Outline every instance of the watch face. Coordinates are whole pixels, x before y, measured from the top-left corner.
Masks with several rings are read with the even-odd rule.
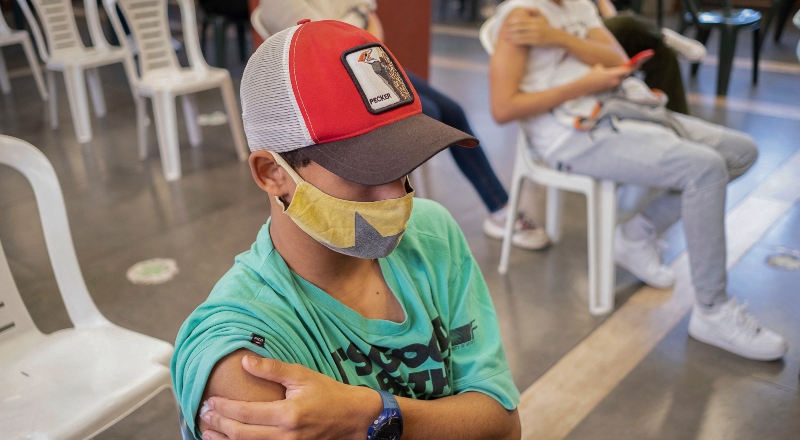
[[[400,418],[396,417],[390,417],[378,428],[375,436],[375,440],[399,440],[401,436],[402,432],[402,422]]]

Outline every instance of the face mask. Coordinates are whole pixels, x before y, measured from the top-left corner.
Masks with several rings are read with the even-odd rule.
[[[330,196],[304,180],[277,153],[273,153],[276,163],[287,171],[297,185],[293,198],[287,208],[282,200],[276,196],[277,203],[283,208],[283,212],[291,218],[295,224],[310,236],[327,247],[337,252],[360,258],[371,259],[386,257],[396,248],[404,232],[412,210],[414,191],[406,178],[407,194],[401,198],[368,202],[347,201]]]

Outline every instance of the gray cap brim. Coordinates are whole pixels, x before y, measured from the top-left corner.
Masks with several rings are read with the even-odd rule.
[[[402,178],[439,152],[451,146],[472,147],[478,146],[479,142],[475,137],[433,119],[423,114],[416,114],[352,138],[305,147],[303,151],[310,159],[342,178],[360,184],[373,186],[385,184]]]

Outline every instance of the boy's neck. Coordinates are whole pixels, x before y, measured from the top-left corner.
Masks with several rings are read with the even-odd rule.
[[[329,295],[365,318],[402,322],[406,319],[405,313],[397,298],[386,283],[378,261],[353,257],[336,252],[319,243],[304,232],[287,216],[278,210],[274,210],[270,230],[274,247],[281,255],[291,270]]]

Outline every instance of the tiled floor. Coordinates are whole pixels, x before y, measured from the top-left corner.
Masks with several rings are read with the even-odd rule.
[[[60,130],[50,131],[45,104],[29,97],[37,95],[31,77],[14,75],[12,95],[0,97],[0,133],[19,137],[39,147],[50,158],[61,180],[78,255],[89,288],[100,310],[114,323],[172,342],[183,319],[202,301],[237,253],[246,250],[269,213],[266,196],[253,185],[247,165],[237,162],[227,126],[204,128],[205,143],[193,150],[181,128],[183,179],[175,183],[164,182],[151,126],[149,159],[140,163],[136,155],[133,103],[120,66],[101,69],[109,115],[92,121],[95,139],[85,146],[76,143],[63,86],[59,84]],[[800,364],[800,273],[769,268],[763,261],[780,247],[800,250],[800,206],[794,205],[730,271],[731,293],[749,299],[755,312],[789,337],[792,348],[784,363],[749,362],[687,339],[685,319],[570,433],[569,439],[752,439],[796,439],[800,430],[800,397],[798,379]],[[508,277],[496,274],[500,244],[481,235],[481,223],[487,211],[446,152],[431,160],[431,197],[448,207],[461,225],[492,292],[515,381],[523,391],[605,320],[589,315],[586,302],[585,207],[581,196],[566,196],[564,238],[560,244],[542,252],[513,251]],[[727,110],[724,104],[691,107],[693,114],[749,132],[761,146],[761,156],[754,169],[730,187],[729,206],[734,207],[770,178],[800,147],[799,75],[764,71],[758,88],[750,88],[748,69],[734,70],[730,98],[782,105],[793,113],[784,117]],[[40,328],[47,333],[69,325],[47,258],[32,192],[21,176],[4,168],[0,173],[0,235],[23,298]],[[502,181],[509,182],[515,131],[513,125],[497,126],[489,115],[486,67],[487,59],[476,38],[435,33],[433,37],[431,82],[463,105]],[[174,405],[168,393],[164,393],[100,436],[104,439],[179,439]],[[171,282],[157,286],[131,285],[125,278],[125,271],[136,262],[153,257],[175,258],[182,272]],[[799,32],[787,25],[782,45],[766,42],[764,59],[792,64]],[[714,90],[716,67],[708,64],[688,86],[689,92],[702,98]],[[640,287],[630,275],[619,271],[617,303],[622,304]],[[528,188],[523,205],[536,217],[541,210],[544,194],[542,188]],[[200,95],[201,113],[223,109],[218,93],[211,91]],[[680,226],[668,233],[671,259],[683,249]],[[25,67],[19,52],[5,50],[11,72]],[[239,79],[242,66],[235,63],[235,50],[229,50],[232,74]],[[738,56],[747,59],[749,47],[743,39]]]

